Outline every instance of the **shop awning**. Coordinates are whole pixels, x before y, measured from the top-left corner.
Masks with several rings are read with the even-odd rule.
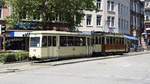
[[[150,28],[146,28],[146,30],[150,30]]]
[[[142,33],[142,35],[150,35],[150,33]]]
[[[92,35],[92,32],[88,31],[84,31],[80,32],[80,35]]]
[[[124,37],[130,40],[138,40],[138,38],[133,36],[125,35],[124,36]]]

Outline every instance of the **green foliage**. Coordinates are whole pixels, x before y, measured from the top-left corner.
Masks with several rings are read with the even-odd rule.
[[[6,53],[1,53],[0,56],[0,62],[3,63],[13,62],[27,60],[28,58],[28,52],[18,52],[14,53],[8,52]]]
[[[4,0],[0,0],[0,7],[3,7],[5,3]]]
[[[68,24],[71,29],[79,24],[80,24],[81,20],[82,19],[84,15],[83,11],[85,10],[89,10],[91,11],[96,9],[94,2],[96,0],[8,0],[12,7],[13,7],[13,11],[12,16],[9,17],[14,21],[10,21],[8,22],[16,23],[20,22],[23,17],[27,15],[28,20],[32,20],[31,21],[35,18],[33,17],[40,18],[41,18],[43,25],[42,23],[42,28],[44,28],[45,27],[47,22],[51,22],[52,21],[59,16],[63,22],[69,23]]]

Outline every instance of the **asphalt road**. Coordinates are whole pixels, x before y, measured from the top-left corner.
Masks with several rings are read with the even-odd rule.
[[[45,65],[45,67],[42,67],[34,69],[22,71],[20,71],[12,73],[6,73],[0,74],[0,84],[150,84],[150,54],[142,54],[138,55],[135,55],[115,58],[99,60],[88,61],[86,62],[82,62],[70,64],[66,64],[57,66]]]

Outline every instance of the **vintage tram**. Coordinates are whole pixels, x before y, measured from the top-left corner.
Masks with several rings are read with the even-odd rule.
[[[116,33],[109,33],[99,32],[95,32],[94,34],[93,32],[93,37],[95,42],[93,47],[96,47],[93,49],[93,53],[97,55],[104,54],[102,55],[107,54],[105,55],[110,54],[122,54],[128,52],[128,39],[124,37],[124,34]]]
[[[85,35],[78,33],[67,32],[51,31],[35,31],[30,34],[30,42],[29,55],[30,57],[43,58],[57,58],[72,57],[89,56],[93,55],[92,54],[91,36],[92,35]]]
[[[103,52],[103,54],[114,53],[112,54],[119,53],[123,53],[128,51],[127,40],[125,39],[123,34],[108,33],[100,32],[85,33],[75,32],[54,31],[53,31],[34,31],[30,33],[30,38],[29,57],[32,58],[41,58],[39,59],[48,58],[60,58],[79,57],[88,57],[93,55],[96,56],[100,56]]]

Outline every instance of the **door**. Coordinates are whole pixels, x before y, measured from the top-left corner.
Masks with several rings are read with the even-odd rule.
[[[87,44],[87,54],[89,57],[92,53],[91,40],[91,38],[87,37],[87,42],[86,40]]]
[[[48,42],[48,37],[46,36],[42,36],[42,43],[41,54],[42,58],[47,58],[48,56],[48,49],[49,51]]]
[[[55,53],[56,53],[55,49],[56,51],[56,36],[48,36],[48,51],[47,49],[48,53],[48,57],[51,58],[56,56]]]

